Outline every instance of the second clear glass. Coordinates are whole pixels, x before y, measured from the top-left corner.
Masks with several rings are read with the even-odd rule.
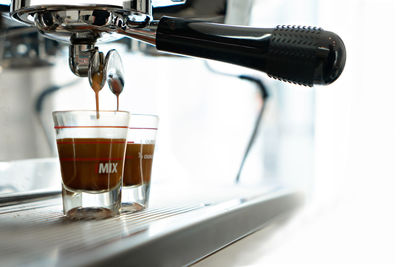
[[[127,145],[123,183],[122,194],[122,212],[133,211],[138,211],[147,208],[149,199],[151,179],[151,174],[156,140],[156,136],[158,128],[158,116],[145,114],[131,114],[127,140]]]

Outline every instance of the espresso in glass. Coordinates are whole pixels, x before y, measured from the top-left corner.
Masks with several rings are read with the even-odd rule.
[[[155,148],[155,143],[158,124],[158,117],[154,115],[140,114],[131,114],[127,140],[127,147],[125,161],[122,194],[122,211],[138,211],[147,207],[149,199],[153,160]]]
[[[57,144],[59,156],[62,178],[64,186],[72,190],[95,191],[107,191],[120,185],[122,178],[124,160],[120,157],[124,154],[126,139],[87,138],[66,138],[57,140]]]
[[[128,112],[118,111],[60,111],[53,112],[62,180],[62,191],[64,214],[72,219],[100,219],[110,217],[119,214],[121,205],[121,190],[124,167],[127,135],[130,117]]]
[[[153,144],[140,144],[128,143],[126,152],[124,173],[123,186],[136,186],[144,184],[149,184],[151,179],[151,173],[152,169],[153,157],[155,145]]]

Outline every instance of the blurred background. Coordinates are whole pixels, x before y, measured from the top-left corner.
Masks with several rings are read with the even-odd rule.
[[[255,83],[237,76],[244,75],[260,80],[268,89],[269,95],[257,138],[244,167],[241,179],[242,184],[267,183],[301,190],[309,196],[306,205],[294,218],[283,224],[270,226],[215,254],[197,264],[205,266],[238,265],[300,265],[359,264],[392,265],[399,263],[398,242],[398,186],[400,160],[395,153],[399,148],[400,93],[394,77],[398,74],[400,23],[395,14],[400,14],[400,3],[395,0],[241,0],[231,1],[225,23],[269,27],[280,25],[316,25],[339,34],[347,46],[347,66],[339,80],[327,87],[310,88],[278,82],[258,73],[225,64],[158,53],[152,48],[124,38],[117,43],[101,45],[100,50],[118,49],[122,56],[126,75],[126,87],[120,98],[120,108],[136,113],[149,113],[161,116],[153,174],[153,182],[220,184],[233,184],[262,103],[259,89]],[[95,98],[87,80],[75,77],[67,65],[68,51],[66,46],[43,38],[33,30],[5,24],[6,33],[1,35],[0,114],[0,169],[3,173],[0,184],[10,183],[7,177],[11,165],[26,160],[57,157],[50,113],[55,110],[95,109]],[[115,109],[116,100],[106,86],[100,93],[100,109]],[[225,8],[225,1],[215,1],[212,7],[216,14]],[[3,192],[11,192],[13,187],[6,187]]]
[[[400,10],[400,2],[396,1],[361,0],[339,1],[318,0],[311,3],[303,1],[264,1],[266,11],[274,7],[286,18],[270,23],[294,23],[307,24],[315,21],[304,21],[302,15],[308,12],[313,12],[316,24],[323,28],[337,32],[345,41],[347,52],[347,59],[345,71],[337,82],[326,88],[315,87],[315,110],[314,175],[312,197],[304,209],[291,221],[271,234],[267,229],[240,243],[233,245],[225,251],[226,255],[204,260],[208,264],[220,263],[220,259],[227,260],[235,266],[257,264],[267,266],[285,265],[296,266],[399,266],[399,183],[400,175],[399,140],[400,100],[399,85],[396,79],[399,72],[399,53],[398,53],[400,21],[398,17]],[[240,254],[244,249],[251,252]]]

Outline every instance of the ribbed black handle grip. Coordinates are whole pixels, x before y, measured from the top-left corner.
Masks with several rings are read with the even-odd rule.
[[[274,78],[286,81],[309,86],[316,84],[328,85],[339,77],[345,66],[346,54],[344,43],[336,34],[318,28],[302,27],[279,26],[274,29],[231,26],[200,21],[180,19],[180,18],[163,17],[160,21],[157,31],[156,45],[159,50],[216,60],[239,65],[262,71]]]
[[[293,26],[277,26],[274,30],[271,36],[267,55],[267,72],[271,77],[286,81],[312,86],[314,84],[329,84],[335,81],[340,75],[344,69],[346,58],[346,52],[344,44],[340,37],[331,32],[320,29],[322,28]]]

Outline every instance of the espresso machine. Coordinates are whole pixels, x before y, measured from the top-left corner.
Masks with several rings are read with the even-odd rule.
[[[246,26],[253,1],[138,0],[126,1],[110,1],[106,0],[78,1],[13,0],[8,5],[2,5],[2,28],[15,32],[15,38],[29,34],[29,38],[18,40],[23,44],[28,40],[36,40],[32,46],[36,53],[29,53],[20,47],[13,56],[3,59],[2,66],[6,69],[41,65],[41,70],[37,74],[30,68],[25,70],[25,77],[32,77],[20,82],[35,88],[29,91],[37,99],[44,99],[47,93],[55,92],[60,88],[47,80],[54,65],[67,65],[75,77],[65,82],[67,86],[87,80],[94,53],[102,46],[109,47],[116,45],[151,57],[135,62],[124,62],[127,76],[131,75],[129,66],[135,66],[132,75],[164,71],[153,63],[147,65],[144,61],[181,60],[181,55],[229,63],[254,70],[251,75],[241,75],[242,80],[251,81],[266,101],[268,93],[263,82],[267,76],[280,82],[288,82],[301,88],[317,85],[329,85],[340,76],[345,66],[346,52],[344,44],[337,34],[314,27],[290,26],[278,26],[274,28],[258,28]],[[215,187],[180,189],[175,186],[154,185],[150,208],[143,212],[123,215],[106,221],[70,222],[63,220],[60,212],[59,173],[57,159],[47,158],[12,162],[0,162],[1,177],[13,177],[14,182],[3,183],[0,198],[0,234],[5,237],[0,244],[1,251],[8,252],[0,257],[5,264],[64,265],[112,264],[131,265],[182,265],[192,263],[276,220],[280,220],[289,215],[304,203],[304,193],[297,190],[292,190],[270,181],[268,185],[254,188],[236,186],[241,174],[232,178],[232,185],[223,184]],[[45,146],[49,141],[46,127],[27,119],[24,125],[36,130],[38,142]],[[36,144],[28,158],[53,157],[51,143],[44,152]],[[169,79],[179,78],[180,64],[168,63],[179,73]],[[28,110],[22,110],[17,119],[7,119],[12,123],[22,119]],[[261,120],[261,115],[255,126],[253,140]],[[207,67],[215,69],[212,61]],[[5,71],[0,75],[14,75]],[[247,147],[247,155],[254,140]],[[160,153],[159,158],[170,155]],[[49,177],[55,178],[45,185]],[[38,88],[48,88],[45,93]],[[226,25],[227,22],[241,26]],[[9,51],[14,46],[10,42]],[[19,179],[24,168],[23,178]],[[19,99],[25,99],[19,94]]]

